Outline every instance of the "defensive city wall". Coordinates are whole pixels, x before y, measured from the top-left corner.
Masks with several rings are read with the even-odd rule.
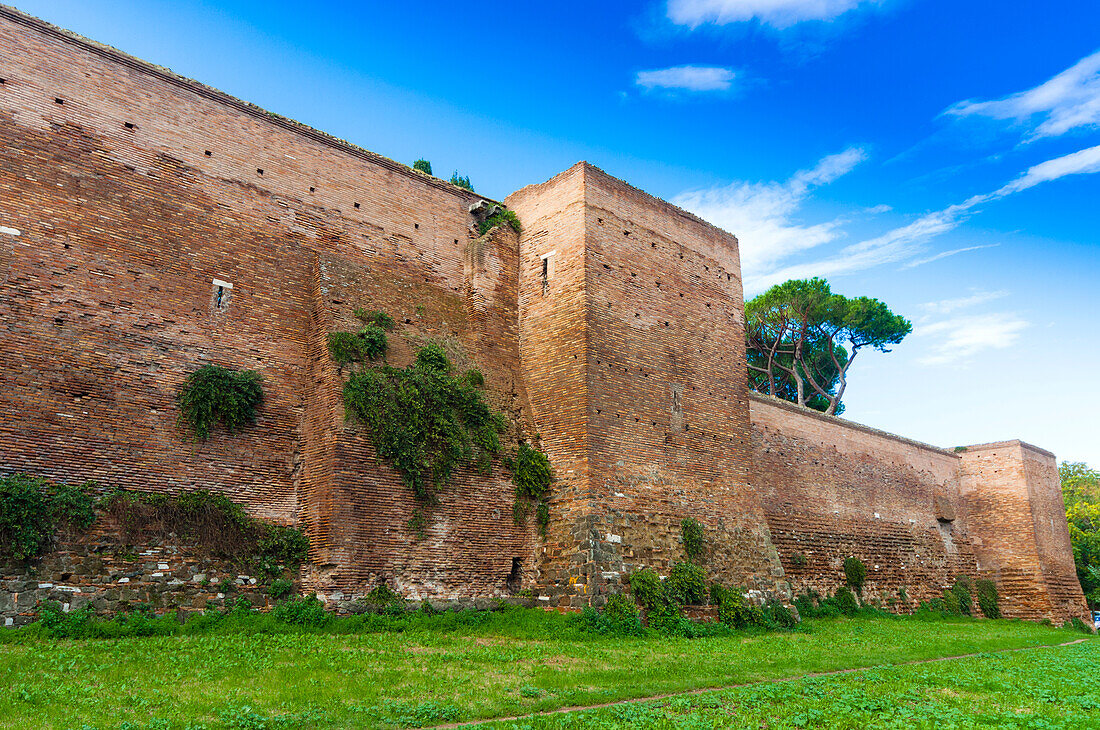
[[[301,584],[337,604],[384,582],[409,598],[470,599],[525,594],[538,604],[560,607],[599,604],[639,567],[661,571],[685,559],[680,521],[690,517],[704,524],[704,565],[712,579],[785,600],[804,590],[832,591],[843,582],[842,560],[856,555],[868,566],[866,594],[907,611],[964,575],[996,579],[1006,615],[1060,620],[1086,611],[1075,576],[1054,455],[1017,441],[946,451],[749,393],[744,364],[743,297],[736,237],[584,163],[505,199],[524,227],[478,234],[479,210],[497,203],[0,5],[0,470],[164,492],[199,487],[226,494],[257,517],[304,528],[312,546]],[[507,419],[506,445],[529,439],[547,453],[554,471],[545,536],[530,519],[514,520],[512,479],[498,457],[487,472],[461,466],[431,509],[422,510],[393,467],[378,459],[363,426],[345,418],[341,389],[348,375],[329,355],[327,334],[353,328],[356,308],[387,311],[395,320],[387,362],[403,368],[427,341],[440,342],[459,369],[480,369],[488,402]],[[262,372],[265,396],[256,424],[233,436],[219,430],[196,444],[177,425],[176,393],[187,376],[205,363]],[[59,574],[74,587],[103,584],[86,570]],[[29,585],[5,574],[9,593]],[[185,582],[207,569],[191,560]]]

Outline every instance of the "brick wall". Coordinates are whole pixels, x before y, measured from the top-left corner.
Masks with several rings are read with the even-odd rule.
[[[20,235],[0,234],[0,366],[7,375],[0,397],[2,466],[72,482],[87,479],[153,490],[201,486],[227,493],[257,515],[289,524],[302,519],[313,539],[314,586],[329,592],[359,591],[384,578],[419,596],[502,592],[517,557],[529,583],[535,577],[530,526],[511,524],[511,486],[498,463],[490,479],[461,471],[428,522],[426,540],[412,540],[404,523],[415,505],[391,469],[377,464],[357,427],[345,424],[339,390],[343,380],[326,353],[327,331],[350,324],[353,306],[387,309],[399,322],[392,362],[400,366],[426,337],[444,338],[459,359],[482,368],[493,405],[522,417],[524,396],[519,379],[515,237],[475,238],[467,208],[480,197],[112,51],[68,35],[7,9],[0,9],[0,224]],[[237,437],[219,433],[195,445],[176,426],[175,394],[186,376],[205,362],[259,370],[265,378],[265,399],[256,425]],[[214,279],[233,285],[226,310],[214,308]]]
[[[546,573],[550,600],[577,605],[621,589],[624,576],[646,565],[664,573],[673,563],[685,560],[680,535],[680,520],[690,516],[703,522],[708,533],[706,562],[714,580],[770,590],[781,587],[782,572],[769,540],[763,512],[748,487],[750,463],[744,369],[732,365],[743,360],[742,295],[735,238],[582,162],[545,184],[525,188],[506,199],[526,224],[521,240],[521,315],[525,372],[536,424],[558,473],[568,476],[554,487],[553,516],[562,522],[552,532]]]
[[[753,484],[764,505],[771,534],[795,593],[811,590],[829,594],[844,583],[843,560],[850,555],[862,559],[868,571],[864,595],[905,611],[913,608],[921,601],[938,596],[960,576],[995,578],[1002,597],[1001,610],[1008,617],[1047,618],[1060,622],[1071,616],[1087,617],[1080,587],[1076,580],[1056,468],[1052,455],[1016,442],[972,447],[959,454],[891,435],[756,394],[749,395],[753,430]],[[908,602],[898,596],[904,586]]]

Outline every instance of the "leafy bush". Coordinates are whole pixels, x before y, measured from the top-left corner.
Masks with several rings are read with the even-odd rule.
[[[504,458],[504,465],[513,472],[512,480],[515,487],[514,515],[517,523],[526,519],[531,501],[536,504],[536,519],[540,532],[544,537],[549,523],[549,509],[545,499],[552,480],[552,471],[548,457],[544,453],[525,442],[520,442],[514,456]],[[476,371],[467,372],[467,380],[472,383],[480,381],[480,372]],[[477,373],[478,379],[469,378],[470,373]]]
[[[24,474],[15,474],[0,478],[0,557],[6,557],[21,561],[37,557],[50,545],[58,528],[63,527],[85,529],[94,523],[96,517],[89,491],[95,485],[90,483],[78,488],[63,484],[54,484],[44,479]]]
[[[429,175],[433,175],[431,164],[427,159],[419,158],[413,164],[413,169]]]
[[[860,608],[855,596],[847,587],[841,587],[836,591],[835,598],[837,606],[841,613],[848,616],[852,616],[858,613]]]
[[[454,377],[451,373],[452,366],[443,348],[434,342],[421,347],[414,362],[404,370],[386,366],[352,374],[344,389],[344,400],[348,416],[357,418],[364,424],[379,456],[390,461],[419,500],[432,505],[438,501],[437,492],[447,483],[455,465],[473,461],[484,474],[490,471],[492,458],[500,449],[499,435],[507,428],[504,417],[490,409],[479,390],[464,377]]]
[[[769,627],[773,628],[788,629],[793,628],[798,624],[791,610],[781,602],[775,599],[768,601],[763,610],[764,624]]]
[[[959,598],[955,591],[950,588],[944,591],[940,604],[939,610],[953,616],[961,616],[962,614]],[[934,603],[932,608],[936,609]]]
[[[1078,617],[1074,616],[1063,623],[1062,628],[1072,629],[1088,635],[1095,633],[1094,629],[1087,624]]]
[[[637,604],[649,610],[655,609],[665,604],[667,600],[664,588],[657,574],[650,569],[646,568],[635,572],[629,576],[629,581],[632,595]]]
[[[861,593],[866,577],[866,569],[862,561],[858,558],[853,556],[844,559],[844,569],[847,585],[853,589],[858,593]]]
[[[959,575],[956,580],[951,589],[950,589],[957,599],[960,612],[967,616],[971,615],[972,609],[971,583],[968,577],[964,575]]]
[[[293,592],[294,586],[293,581],[286,579],[277,579],[272,581],[268,588],[268,594],[272,599],[279,600],[287,597]]]
[[[633,601],[621,594],[614,594],[609,597],[602,611],[598,611],[591,607],[586,607],[573,621],[584,631],[601,635],[622,636],[645,636],[645,629],[641,623],[637,605]]]
[[[276,606],[272,613],[276,620],[286,623],[301,626],[323,626],[331,617],[324,609],[324,604],[314,595],[306,597],[297,597]]]
[[[382,327],[375,324],[368,324],[358,332],[338,332],[330,333],[328,337],[328,349],[334,361],[340,366],[355,362],[363,362],[367,360],[373,360],[385,354],[388,345],[385,332]]]
[[[503,208],[498,208],[478,224],[478,233],[481,237],[494,227],[499,226],[509,226],[517,233],[522,232],[522,225],[517,215],[514,211]]]
[[[817,612],[815,602],[813,596],[807,593],[803,593],[795,598],[794,605],[800,615],[803,619],[816,617]]]
[[[975,583],[975,589],[977,596],[977,601],[982,614],[988,618],[1001,618],[1001,613],[999,607],[999,597],[995,582],[989,579],[978,579]]]
[[[704,532],[702,523],[692,518],[684,518],[681,522],[681,535],[683,542],[685,552],[690,560],[697,560],[703,553]]]
[[[204,441],[209,438],[210,428],[220,422],[231,435],[255,422],[257,408],[263,398],[262,377],[258,372],[250,370],[236,371],[208,363],[189,375],[177,395],[177,400],[180,410],[177,424],[190,430],[195,441]]]
[[[691,563],[680,563],[673,566],[666,581],[665,589],[670,599],[675,602],[682,605],[701,605],[707,596],[707,590],[705,573],[701,568]]]
[[[806,567],[808,560],[806,555],[802,553],[793,553],[789,560],[792,566],[797,568]]]
[[[379,310],[367,310],[358,307],[354,309],[354,315],[366,324],[371,324],[385,331],[391,331],[395,326],[395,320],[386,312]]]
[[[366,602],[382,606],[404,604],[404,600],[401,595],[391,589],[384,583],[380,583],[366,595]]]
[[[452,175],[449,181],[452,184],[465,189],[471,192],[474,192],[474,188],[472,185],[468,176],[460,176],[456,169]]]
[[[741,629],[753,626],[759,626],[764,624],[764,615],[759,607],[751,603],[739,592],[727,591],[718,607],[718,620],[722,623],[736,629]]]

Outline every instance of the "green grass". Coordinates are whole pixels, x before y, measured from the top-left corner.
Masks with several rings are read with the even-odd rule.
[[[864,728],[959,728],[982,727],[1029,728],[1073,728],[1100,727],[1100,643],[1094,640],[1075,646],[1039,649],[903,667],[878,668],[859,673],[767,684],[523,720],[480,724],[478,729],[619,728]]]
[[[463,618],[455,614],[419,616],[402,624],[403,631],[369,631],[386,623],[339,621],[317,631],[273,623],[269,617],[244,616],[219,622],[214,633],[117,639],[63,640],[43,638],[42,627],[0,633],[0,727],[188,728],[395,727],[497,717],[855,667],[889,664],[925,658],[1056,644],[1082,637],[1078,633],[1024,622],[959,619],[928,621],[883,618],[810,621],[799,631],[695,639],[598,637],[580,633],[563,617],[538,611],[517,610]],[[680,715],[698,714],[703,728],[722,708],[668,705],[596,713],[595,721],[617,723],[615,712],[642,713],[656,726],[682,726]],[[1096,642],[1083,649],[1051,649],[1093,664],[1082,680],[1097,685]],[[817,688],[865,680],[853,678],[822,679]],[[930,666],[896,671],[934,674],[948,669]],[[1024,656],[992,660],[1007,668]],[[713,702],[700,696],[674,702]],[[788,686],[762,691],[793,692]]]

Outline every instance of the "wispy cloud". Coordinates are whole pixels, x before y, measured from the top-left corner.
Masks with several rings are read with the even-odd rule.
[[[914,266],[981,247],[957,248],[917,260],[934,238],[957,228],[977,212],[979,206],[1065,176],[1100,172],[1100,145],[1039,163],[994,192],[975,195],[957,204],[925,214],[906,224],[869,239],[846,245],[829,257],[786,264],[789,258],[843,238],[845,217],[806,226],[794,219],[814,187],[834,181],[867,157],[860,147],[823,158],[816,167],[797,173],[785,182],[739,182],[707,190],[687,192],[675,197],[673,202],[734,233],[740,241],[745,292],[749,295],[789,279],[844,274],[907,260]]]
[[[1030,324],[1013,313],[957,316],[925,325],[916,325],[912,336],[935,338],[936,342],[929,347],[928,354],[917,361],[923,365],[943,365],[957,363],[988,349],[1004,349],[1012,346]]]
[[[996,247],[1001,244],[986,244],[959,248],[941,252],[934,255],[911,261],[900,268],[905,269],[910,269],[962,253]]]
[[[945,315],[958,310],[972,307],[1006,297],[1010,293],[1004,289],[997,291],[978,291],[971,295],[964,297],[948,299],[924,303],[921,307],[930,313]]]
[[[724,91],[730,89],[736,73],[731,69],[723,67],[682,65],[663,69],[641,71],[637,73],[635,81],[636,85],[648,90],[656,89],[683,90],[698,92],[711,91]]]
[[[882,0],[669,0],[667,15],[672,22],[692,28],[709,23],[721,25],[749,21],[755,19],[779,29],[783,29],[807,20],[831,20],[859,6],[878,5]]]
[[[1099,50],[1037,87],[996,100],[980,101],[967,100],[951,106],[944,113],[955,116],[983,116],[991,118],[1025,122],[1037,117],[1043,120],[1030,132],[1029,139],[1058,136],[1075,129],[1100,126],[1100,52]]]
[[[824,157],[813,168],[800,171],[784,182],[760,182],[736,181],[728,185],[705,190],[685,192],[672,199],[674,203],[739,236],[742,270],[759,273],[772,267],[779,261],[791,255],[835,240],[839,235],[839,221],[831,221],[808,226],[797,223],[794,219],[802,203],[814,188],[834,181],[851,170],[866,158],[866,154],[860,147],[850,147],[842,152]]]

